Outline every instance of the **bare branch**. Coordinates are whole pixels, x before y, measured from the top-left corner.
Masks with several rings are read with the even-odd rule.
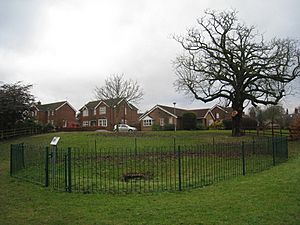
[[[124,79],[124,75],[123,74],[121,75],[116,74],[109,76],[105,81],[105,85],[98,87],[95,88],[95,95],[97,99],[110,99],[123,98],[127,100],[128,102],[137,103],[141,100],[144,94],[142,89],[139,84],[131,79],[127,80]]]
[[[226,101],[231,102],[233,109],[242,111],[246,102],[250,102],[255,106],[258,104],[277,104],[282,97],[286,95],[285,89],[290,82],[300,76],[300,50],[296,41],[291,39],[281,39],[275,38],[269,41],[265,41],[264,37],[256,30],[254,26],[248,26],[243,23],[238,22],[236,11],[226,11],[218,13],[216,11],[206,10],[205,16],[197,20],[199,27],[188,29],[187,36],[174,36],[174,38],[182,47],[185,53],[176,58],[174,64],[175,72],[178,78],[174,84],[178,91],[184,91],[185,94],[192,94],[195,98],[205,102],[212,101],[219,98],[227,99]]]

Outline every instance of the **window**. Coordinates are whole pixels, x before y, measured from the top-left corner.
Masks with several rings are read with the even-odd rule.
[[[51,120],[51,124],[54,125],[54,120]]]
[[[36,111],[34,111],[34,115],[37,116],[38,114],[38,112]]]
[[[96,115],[97,111],[98,110],[94,109],[94,115]]]
[[[127,120],[125,119],[121,119],[120,123],[125,124],[127,124]]]
[[[84,109],[83,112],[83,116],[88,116],[88,109]],[[83,121],[86,122],[88,121]]]
[[[51,111],[51,116],[55,115],[54,114],[54,110]]]
[[[90,126],[97,126],[97,121],[95,120],[91,120],[90,122]]]
[[[148,126],[152,126],[152,121],[154,120],[150,119],[144,119],[143,122],[143,126],[146,126],[144,127]]]
[[[160,118],[160,126],[164,126],[164,118]]]
[[[169,117],[169,124],[173,124],[173,118],[171,117]]]
[[[105,127],[107,127],[107,119],[99,119],[98,122],[98,126]]]
[[[101,115],[106,114],[106,107],[105,106],[103,107],[99,107],[99,114]]]
[[[88,121],[83,121],[83,122],[82,126],[85,127],[86,127],[90,124],[89,123]]]
[[[124,110],[124,114],[127,115],[127,108],[125,106]]]
[[[63,120],[63,127],[67,127],[68,123],[67,120]]]
[[[219,113],[216,113],[216,119],[219,119],[220,117]]]

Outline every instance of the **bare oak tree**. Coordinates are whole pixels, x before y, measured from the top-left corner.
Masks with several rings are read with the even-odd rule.
[[[95,90],[96,97],[99,99],[111,99],[122,98],[127,100],[128,102],[137,103],[141,100],[144,94],[142,89],[139,84],[131,79],[127,80],[125,80],[124,75],[115,74],[110,76],[105,80],[105,85],[104,85],[100,87],[96,87]]]
[[[175,70],[178,77],[175,83],[175,85],[179,91],[183,91],[187,94],[192,94],[195,98],[204,102],[209,102],[218,99],[224,99],[234,110],[232,115],[233,123],[233,127],[232,132],[233,136],[241,136],[241,120],[244,108],[246,104],[250,103],[254,106],[261,104],[267,105],[269,104],[276,105],[280,99],[287,94],[286,90],[287,84],[300,75],[300,52],[296,41],[291,39],[281,39],[275,38],[269,41],[264,40],[263,35],[259,34],[254,26],[249,26],[238,22],[236,11],[224,11],[219,13],[215,11],[205,10],[205,16],[198,20],[199,27],[189,29],[186,36],[174,36],[175,40],[180,43],[184,50],[184,53],[176,58],[174,62]]]

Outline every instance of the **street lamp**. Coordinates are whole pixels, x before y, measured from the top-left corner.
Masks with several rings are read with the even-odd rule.
[[[174,117],[175,115],[174,122],[174,132],[176,132],[176,125],[177,121],[176,116],[176,110],[175,105],[176,107],[176,102],[173,102],[174,108]]]

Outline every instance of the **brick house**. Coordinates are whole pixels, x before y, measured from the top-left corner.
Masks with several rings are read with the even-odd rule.
[[[31,114],[34,120],[42,124],[47,124],[49,123],[53,125],[58,128],[67,127],[72,127],[76,126],[76,111],[72,105],[66,101],[60,101],[62,102],[58,102],[47,104],[41,104],[41,102],[39,102],[31,107]]]
[[[212,112],[214,119],[214,121],[220,121],[225,120],[232,119],[231,116],[232,111],[233,111],[231,107],[224,107],[217,105],[216,105],[211,108],[210,109],[211,113]]]
[[[208,108],[204,108],[206,109],[200,109],[188,110],[188,112],[192,112],[196,114],[197,122],[197,126],[202,125],[200,126],[207,127],[208,127],[215,122],[215,118],[210,109]]]
[[[137,109],[136,107],[125,100],[126,99],[117,98],[115,99],[101,100],[93,101],[89,102],[85,105],[79,110],[79,120],[80,126],[84,127],[88,127],[94,129],[98,129],[113,130],[113,125],[120,123],[124,123],[135,127],[139,125]]]
[[[161,126],[162,127],[163,127],[167,124],[175,124],[176,122],[176,128],[180,129],[181,127],[181,119],[182,115],[187,111],[183,109],[166,106],[161,105],[157,105],[142,115],[139,119],[141,123],[141,130],[144,131],[148,131],[152,130],[152,125],[156,124]]]
[[[211,108],[199,109],[188,109],[176,108],[168,106],[161,105],[157,105],[139,117],[141,129],[143,131],[148,131],[152,130],[152,125],[156,124],[163,127],[167,124],[176,124],[176,129],[182,129],[182,118],[183,114],[192,112],[195,113],[197,120],[197,125],[201,125],[205,127],[209,126],[216,121],[219,121],[224,119],[231,118],[231,112],[222,107],[217,105]]]

